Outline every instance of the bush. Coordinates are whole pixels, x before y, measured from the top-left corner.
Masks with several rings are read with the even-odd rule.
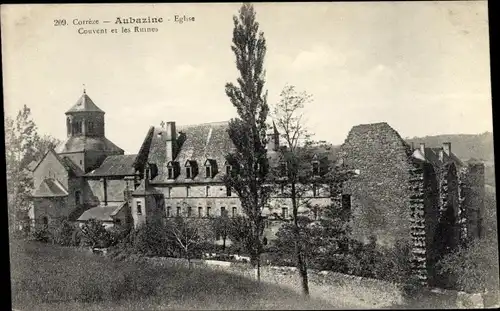
[[[74,225],[64,218],[62,221],[58,222],[52,226],[51,230],[51,235],[54,243],[64,246],[69,246],[73,245],[73,234],[75,230],[76,229]]]
[[[112,241],[112,237],[110,233],[106,230],[102,222],[95,219],[91,219],[83,225],[81,229],[82,233],[82,239],[83,245],[92,247],[93,248],[99,247],[100,248],[106,248],[110,246]]]
[[[498,291],[499,284],[498,275],[499,277],[498,262],[498,251],[495,243],[489,240],[483,239],[474,242],[466,248],[460,248],[455,252],[447,255],[440,260],[437,265],[437,271],[442,278],[452,279],[454,284],[450,284],[456,289],[468,292]]]
[[[40,227],[36,227],[31,233],[31,239],[37,241],[46,243],[50,241],[51,236],[47,226],[42,226]]]

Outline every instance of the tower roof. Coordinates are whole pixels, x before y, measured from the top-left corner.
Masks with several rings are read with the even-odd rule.
[[[76,104],[71,107],[66,113],[66,114],[78,112],[98,112],[103,113],[105,112],[95,105],[95,104],[88,95],[87,96],[85,89],[82,95],[76,103]]]

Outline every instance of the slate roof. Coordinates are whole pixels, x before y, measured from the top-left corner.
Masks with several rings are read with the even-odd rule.
[[[128,203],[125,202],[118,202],[120,203],[110,204],[106,206],[102,205],[88,209],[76,220],[80,221],[87,221],[93,219],[104,221],[113,221],[113,217]]]
[[[63,197],[68,195],[68,192],[66,188],[58,181],[54,179],[48,178],[43,180],[35,191],[33,195],[35,197]]]
[[[72,136],[57,146],[56,151],[58,153],[78,152],[87,151],[102,151],[115,153],[119,153],[123,154],[124,150],[120,148],[106,138],[104,137],[96,137],[76,136]]]
[[[64,156],[62,157],[60,157],[58,156],[62,165],[70,172],[71,172],[77,176],[81,176],[84,175],[84,171],[69,158]]]
[[[133,154],[134,155],[116,155],[108,156],[100,166],[96,169],[86,174],[86,176],[92,177],[93,176],[120,176],[133,175],[135,174],[135,170],[133,166],[137,155]]]
[[[75,105],[72,106],[66,113],[66,114],[78,112],[96,112],[103,113],[105,112],[98,107],[96,105],[85,92],[82,95],[78,100]]]

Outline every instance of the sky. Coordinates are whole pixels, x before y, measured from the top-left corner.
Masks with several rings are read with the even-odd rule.
[[[337,144],[343,143],[350,129],[357,124],[387,122],[404,137],[492,131],[492,120],[487,1],[425,2],[271,3],[255,3],[257,19],[268,43],[265,62],[268,102],[271,106],[278,102],[281,90],[288,84],[312,95],[314,101],[305,107],[307,126],[317,139]],[[97,106],[106,112],[106,137],[129,153],[137,153],[150,126],[159,126],[162,121],[175,121],[178,125],[223,121],[236,117],[236,112],[225,93],[225,83],[236,81],[238,74],[231,49],[233,15],[237,14],[240,5],[235,3],[211,4],[47,5],[2,5],[2,53],[5,115],[12,116],[25,104],[29,107],[40,132],[64,140],[66,136],[65,112],[81,97],[84,83],[87,93]],[[122,27],[113,23],[117,17],[148,17],[163,17],[165,23],[149,26],[159,28],[156,33],[78,34],[79,26],[73,25],[73,19],[98,19],[101,25],[83,25],[87,29]],[[194,17],[192,22],[176,23],[174,15]],[[67,26],[54,26],[54,19],[66,19]],[[103,25],[102,20],[112,21]]]

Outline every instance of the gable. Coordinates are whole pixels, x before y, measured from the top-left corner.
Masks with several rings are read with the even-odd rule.
[[[63,186],[67,188],[68,186],[67,182],[68,180],[68,172],[65,166],[61,163],[60,159],[53,150],[49,150],[38,164],[33,173],[33,179],[35,187],[38,187],[44,179],[49,178],[55,179],[62,183]]]

